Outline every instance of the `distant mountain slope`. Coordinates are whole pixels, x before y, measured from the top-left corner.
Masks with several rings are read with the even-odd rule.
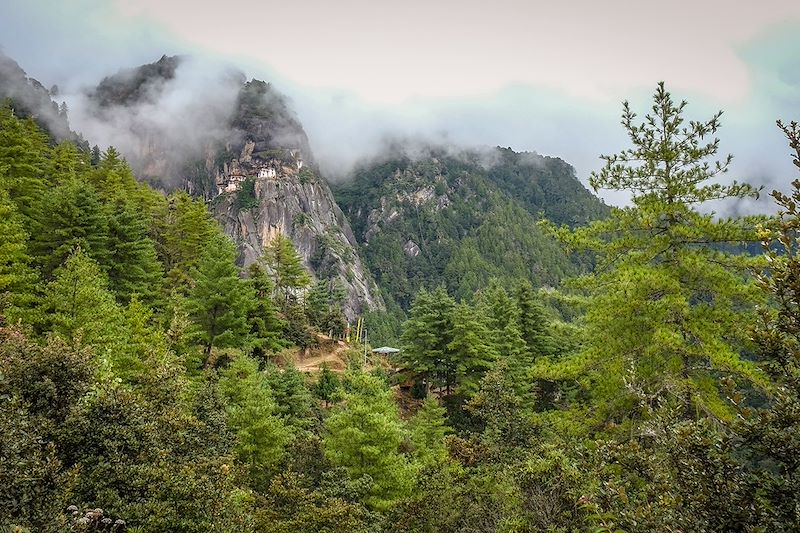
[[[66,106],[57,104],[53,99],[58,93],[58,87],[47,89],[37,80],[31,77],[12,59],[0,52],[0,100],[10,99],[16,115],[22,117],[33,117],[39,125],[43,129],[56,141],[70,140],[85,147],[85,141],[77,134],[70,129]]]
[[[603,216],[608,208],[581,185],[571,166],[558,159],[499,148],[485,151],[467,151],[457,154],[436,148],[411,157],[402,154],[383,161],[364,166],[355,172],[350,180],[334,190],[340,205],[350,220],[366,261],[377,281],[405,309],[420,287],[444,284],[457,296],[469,296],[493,277],[502,279],[525,278],[537,285],[557,284],[563,277],[576,273],[579,265],[539,228],[537,221],[541,214],[557,223],[576,224]]]

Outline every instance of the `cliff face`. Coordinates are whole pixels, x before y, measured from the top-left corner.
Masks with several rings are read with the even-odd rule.
[[[224,164],[216,179],[220,193],[213,203],[213,211],[228,233],[239,243],[244,266],[257,260],[266,245],[278,234],[283,234],[292,240],[305,265],[317,278],[336,279],[347,291],[345,313],[351,320],[367,309],[384,308],[377,289],[356,251],[355,239],[348,223],[335,201],[327,183],[302,160],[299,150],[273,151],[266,157],[251,155],[253,143],[247,142],[239,156]]]
[[[138,176],[165,189],[181,187],[210,202],[215,216],[239,246],[243,267],[256,261],[272,238],[280,232],[292,240],[306,266],[316,279],[337,279],[347,292],[345,314],[351,319],[368,309],[384,308],[377,287],[361,261],[350,225],[337,205],[329,187],[316,168],[305,131],[285,98],[269,84],[258,80],[246,81],[242,74],[228,72],[221,74],[224,78],[209,95],[197,94],[195,103],[182,105],[181,110],[194,110],[211,115],[205,118],[179,114],[166,121],[152,121],[147,114],[160,112],[162,95],[180,95],[182,59],[162,57],[158,62],[122,72],[104,80],[92,94],[98,116],[132,116],[136,118],[130,128],[137,142],[125,153]],[[194,124],[197,131],[185,131],[186,124]],[[183,125],[184,129],[176,131],[175,124]]]

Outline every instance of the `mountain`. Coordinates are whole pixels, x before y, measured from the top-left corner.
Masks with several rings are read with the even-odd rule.
[[[17,62],[0,52],[0,99],[10,98],[16,115],[22,117],[31,117],[56,141],[70,140],[85,146],[85,141],[76,133],[71,130],[68,119],[66,105],[57,103],[52,99],[58,96],[58,87],[54,86],[50,89],[45,88],[42,83],[31,77],[19,66]]]
[[[582,266],[581,259],[569,255],[538,226],[537,221],[543,216],[556,223],[575,225],[603,216],[609,209],[579,182],[572,167],[562,160],[531,153],[517,153],[508,148],[501,148],[455,152],[443,148],[429,147],[421,150],[398,147],[393,156],[363,166],[346,182],[335,189],[337,200],[352,224],[366,262],[379,284],[401,307],[406,308],[420,287],[443,284],[456,296],[468,297],[492,278],[504,280],[527,279],[537,286],[557,284],[562,277],[575,274]]]
[[[240,72],[222,71],[209,95],[193,95],[198,103],[167,106],[181,94],[182,70],[188,59],[164,56],[158,62],[122,71],[105,79],[88,95],[97,117],[104,120],[121,117],[127,120],[136,142],[126,153],[138,177],[163,188],[183,188],[210,201],[212,212],[239,246],[241,261],[244,267],[257,260],[267,243],[279,233],[289,237],[303,258],[304,264],[315,277],[336,280],[346,289],[345,314],[352,319],[367,310],[384,308],[376,286],[359,256],[354,235],[314,162],[306,133],[285,97],[267,83],[259,80],[246,81]],[[169,119],[153,120],[154,113],[173,114]],[[188,112],[195,109],[210,116],[203,117],[189,116]]]

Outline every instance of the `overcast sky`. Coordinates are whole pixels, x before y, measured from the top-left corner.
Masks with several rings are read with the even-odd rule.
[[[163,54],[188,53],[235,64],[252,76],[269,80],[290,97],[311,138],[314,153],[331,175],[343,172],[357,157],[377,151],[384,134],[419,136],[464,144],[500,145],[558,156],[573,164],[582,180],[601,165],[596,156],[625,148],[625,139],[619,123],[620,101],[628,99],[643,112],[657,82],[663,79],[676,98],[689,100],[688,118],[705,119],[718,109],[723,109],[722,149],[735,155],[734,177],[770,187],[788,184],[793,175],[786,145],[774,124],[775,118],[800,119],[800,1],[732,2],[728,0],[629,0],[495,1],[413,0],[392,3],[375,0],[302,1],[220,0],[0,0],[0,46],[30,74],[47,85],[57,83],[69,92],[122,68],[153,61]]]

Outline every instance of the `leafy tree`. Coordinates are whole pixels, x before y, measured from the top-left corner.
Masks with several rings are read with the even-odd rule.
[[[396,407],[384,385],[378,378],[365,374],[354,374],[349,377],[349,391],[344,394],[343,401],[326,420],[325,453],[333,465],[345,468],[351,479],[357,479],[366,474],[375,482],[365,503],[376,509],[386,509],[396,500],[408,494],[410,488],[411,474],[406,458],[400,454],[399,448],[403,440],[403,429]]]
[[[212,347],[243,346],[247,343],[250,329],[247,319],[247,315],[254,303],[252,288],[239,276],[239,270],[235,263],[236,253],[234,245],[228,238],[219,236],[215,238],[207,245],[194,274],[194,286],[186,302],[187,311],[195,325],[194,330],[197,339],[204,345],[205,359],[205,366],[210,366]]]
[[[717,152],[719,139],[707,140],[720,128],[719,113],[706,121],[684,121],[685,102],[676,104],[661,82],[653,98],[652,112],[640,124],[626,101],[622,121],[633,147],[615,155],[603,156],[605,167],[590,177],[592,188],[630,191],[632,206],[613,210],[610,218],[573,231],[562,229],[558,236],[575,248],[593,251],[598,261],[596,272],[578,279],[577,286],[590,291],[586,319],[588,343],[578,356],[562,363],[563,377],[583,375],[590,380],[593,395],[610,408],[599,417],[622,418],[643,416],[665,402],[682,406],[685,416],[695,418],[707,415],[723,418],[731,417],[731,407],[719,396],[715,372],[733,373],[761,386],[767,385],[763,374],[741,355],[747,342],[745,332],[753,317],[753,303],[759,299],[755,286],[746,276],[746,269],[759,260],[731,250],[731,246],[754,239],[754,218],[718,218],[712,213],[702,213],[696,208],[708,201],[756,196],[757,191],[747,184],[708,182],[726,171],[731,158],[710,162]]]

